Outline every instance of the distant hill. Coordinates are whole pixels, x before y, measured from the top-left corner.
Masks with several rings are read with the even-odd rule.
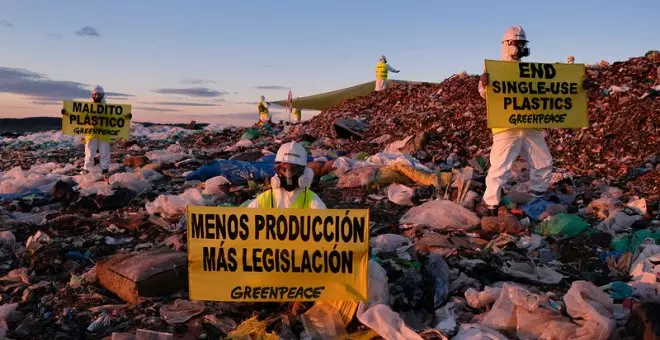
[[[29,118],[0,118],[0,134],[7,133],[17,133],[21,134],[26,133],[30,133],[61,129],[61,118],[57,117],[31,117]],[[154,125],[163,125],[176,126],[184,128],[189,124],[184,123],[178,124],[166,124],[143,122],[138,122],[147,127]],[[196,123],[198,128],[208,125],[203,123]]]

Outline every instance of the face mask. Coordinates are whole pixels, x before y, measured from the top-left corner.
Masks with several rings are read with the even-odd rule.
[[[512,58],[516,60],[520,60],[521,58],[526,57],[530,55],[530,51],[529,48],[524,45],[512,44],[514,45],[507,45],[506,48],[506,53]]]
[[[285,176],[281,174],[277,174],[278,177],[280,182],[280,187],[285,190],[291,192],[289,191],[293,191],[298,188],[299,179],[300,175],[295,175],[292,177],[285,177]]]

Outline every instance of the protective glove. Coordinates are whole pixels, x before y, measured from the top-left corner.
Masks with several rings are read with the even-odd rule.
[[[61,109],[61,113],[62,115],[66,115],[67,113],[65,109]]]
[[[480,78],[480,82],[485,86],[489,85],[489,74],[484,72]]]

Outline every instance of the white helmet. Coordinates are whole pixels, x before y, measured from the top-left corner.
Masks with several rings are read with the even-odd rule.
[[[502,42],[509,41],[523,41],[527,42],[525,31],[523,30],[522,26],[518,25],[514,25],[506,30],[502,38]]]
[[[276,155],[275,162],[278,163],[286,163],[298,165],[303,166],[307,166],[307,153],[303,146],[298,143],[292,141],[288,143],[283,144],[279,149]]]
[[[100,85],[96,85],[92,91],[92,95],[96,94],[100,94],[100,95],[104,96],[104,89]]]

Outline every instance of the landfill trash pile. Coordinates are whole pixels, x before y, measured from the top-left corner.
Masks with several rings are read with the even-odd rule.
[[[83,149],[80,142],[54,132],[13,135],[0,141],[0,338],[91,339],[115,338],[352,339],[633,339],[657,337],[660,332],[660,215],[657,160],[649,158],[659,135],[648,118],[637,126],[636,136],[614,122],[621,117],[637,115],[643,109],[657,116],[658,96],[642,97],[658,79],[642,82],[642,75],[659,62],[637,57],[626,62],[589,68],[589,78],[599,84],[601,91],[590,91],[592,111],[600,106],[609,116],[592,113],[592,127],[573,132],[587,137],[567,139],[568,131],[553,131],[555,164],[552,187],[543,199],[528,195],[529,170],[525,162],[516,162],[497,216],[487,216],[482,200],[491,132],[485,128],[483,100],[477,95],[477,78],[459,74],[437,86],[426,84],[397,87],[345,103],[306,124],[242,128],[214,125],[196,129],[134,124],[130,140],[113,142],[109,174],[81,173]],[[328,301],[313,303],[231,303],[189,300],[187,288],[187,240],[185,214],[186,205],[238,207],[268,188],[276,149],[294,135],[309,151],[308,167],[314,172],[313,189],[330,209],[370,209],[370,252],[367,301]],[[615,136],[598,156],[591,148],[600,144],[609,128]],[[613,88],[605,97],[602,87],[628,87],[627,93]],[[619,139],[637,147],[620,150]],[[627,105],[621,104],[625,94],[633,97]]]
[[[461,163],[481,155],[488,155],[492,135],[486,127],[486,104],[477,91],[478,77],[461,73],[453,76],[438,84],[396,84],[390,89],[347,101],[316,116],[299,128],[292,131],[291,139],[299,139],[305,136],[335,137],[345,133],[351,139],[340,146],[373,153],[391,143],[423,132],[427,132],[428,144],[424,154],[433,154],[436,158],[444,160],[452,154],[458,155]],[[643,179],[642,188],[646,194],[658,192],[657,175],[648,174],[657,166],[660,155],[660,106],[654,86],[659,84],[657,69],[660,65],[660,58],[656,53],[644,57],[632,58],[627,61],[610,64],[605,62],[587,67],[586,79],[595,86],[588,89],[590,127],[583,129],[556,129],[549,131],[548,145],[554,158],[555,164],[577,175],[592,175],[612,180],[631,179],[647,174],[648,179]],[[351,129],[337,128],[337,121],[359,122]]]

